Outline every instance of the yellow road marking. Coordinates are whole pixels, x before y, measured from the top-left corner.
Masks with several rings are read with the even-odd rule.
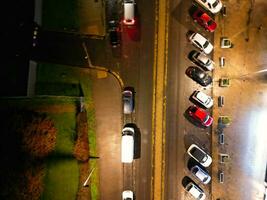
[[[151,200],[159,200],[164,199],[164,192],[165,170],[165,149],[166,127],[166,105],[165,90],[167,83],[167,73],[168,39],[168,23],[169,19],[168,12],[169,7],[168,0],[157,0],[156,3],[155,35],[154,48],[153,80],[153,93],[152,116],[152,168],[151,193]]]

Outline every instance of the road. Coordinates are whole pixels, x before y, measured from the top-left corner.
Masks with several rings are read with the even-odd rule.
[[[151,131],[152,95],[153,53],[154,31],[154,3],[146,1],[136,1],[137,9],[137,22],[136,26],[132,27],[121,26],[122,30],[122,39],[121,46],[115,49],[111,48],[108,39],[101,43],[95,40],[89,40],[88,45],[93,65],[103,66],[119,74],[124,83],[124,86],[133,86],[136,92],[135,98],[136,102],[134,113],[130,116],[123,116],[121,110],[115,106],[119,112],[111,114],[118,120],[122,115],[121,127],[114,128],[119,133],[112,133],[113,137],[117,138],[119,143],[107,144],[111,149],[102,151],[103,155],[107,154],[112,156],[117,161],[111,160],[107,163],[103,163],[103,165],[111,166],[112,172],[118,175],[105,176],[111,172],[102,172],[100,179],[101,191],[101,199],[107,199],[113,196],[115,200],[118,199],[123,190],[129,189],[134,191],[137,199],[150,199],[151,173]],[[133,164],[124,164],[118,165],[118,161],[120,161],[120,137],[122,126],[130,122],[135,123],[140,130],[141,138],[141,155],[139,159],[134,160]],[[113,11],[108,15],[110,19],[117,19],[120,12],[116,13]],[[121,105],[121,99],[115,103],[108,102],[110,106],[117,104]],[[107,89],[115,83],[110,83],[105,84]],[[115,93],[115,98],[120,97],[121,93]],[[117,182],[116,177],[123,180]],[[113,8],[119,5],[110,5]],[[106,185],[112,185],[112,187],[106,187]],[[115,180],[118,184],[113,184]]]

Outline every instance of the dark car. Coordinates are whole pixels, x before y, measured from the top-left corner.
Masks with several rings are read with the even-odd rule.
[[[214,32],[217,26],[216,22],[206,13],[202,10],[198,8],[196,8],[193,13],[192,16],[193,20],[196,22],[206,30],[210,32]]]
[[[126,114],[131,114],[134,110],[134,93],[135,93],[132,88],[128,87],[129,88],[125,88],[122,93],[123,103],[123,113]]]
[[[191,79],[195,81],[201,85],[205,87],[206,86],[207,86],[212,83],[212,78],[209,74],[197,67],[193,66],[189,67],[188,67],[186,71],[186,75],[190,77]]]
[[[115,48],[116,47],[120,45],[121,41],[121,30],[118,22],[114,20],[110,21],[109,22],[109,37],[111,46]]]

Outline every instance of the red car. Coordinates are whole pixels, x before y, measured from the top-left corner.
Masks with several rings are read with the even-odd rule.
[[[188,113],[190,117],[191,117],[198,122],[200,122],[203,126],[208,127],[212,124],[213,120],[213,118],[204,110],[200,108],[195,105],[193,105],[188,108]]]
[[[193,12],[192,16],[193,20],[197,22],[197,23],[203,27],[208,31],[210,32],[214,32],[217,26],[216,22],[206,13],[200,9],[198,8]]]

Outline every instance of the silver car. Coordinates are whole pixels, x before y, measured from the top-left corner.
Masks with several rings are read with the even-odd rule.
[[[209,174],[200,167],[197,165],[196,165],[192,167],[190,171],[191,171],[194,176],[199,179],[202,183],[207,184],[210,182],[211,178]]]
[[[196,185],[192,182],[190,182],[185,186],[185,190],[189,192],[195,199],[199,200],[203,200],[207,197],[206,196],[204,192],[200,187]]]
[[[212,60],[204,54],[199,52],[199,51],[194,50],[190,52],[190,57],[189,57],[191,61],[200,67],[207,71],[212,71],[214,68],[214,61]]]
[[[122,91],[123,106],[123,110],[124,114],[131,114],[134,110],[134,91],[128,88],[125,88],[123,92]]]

